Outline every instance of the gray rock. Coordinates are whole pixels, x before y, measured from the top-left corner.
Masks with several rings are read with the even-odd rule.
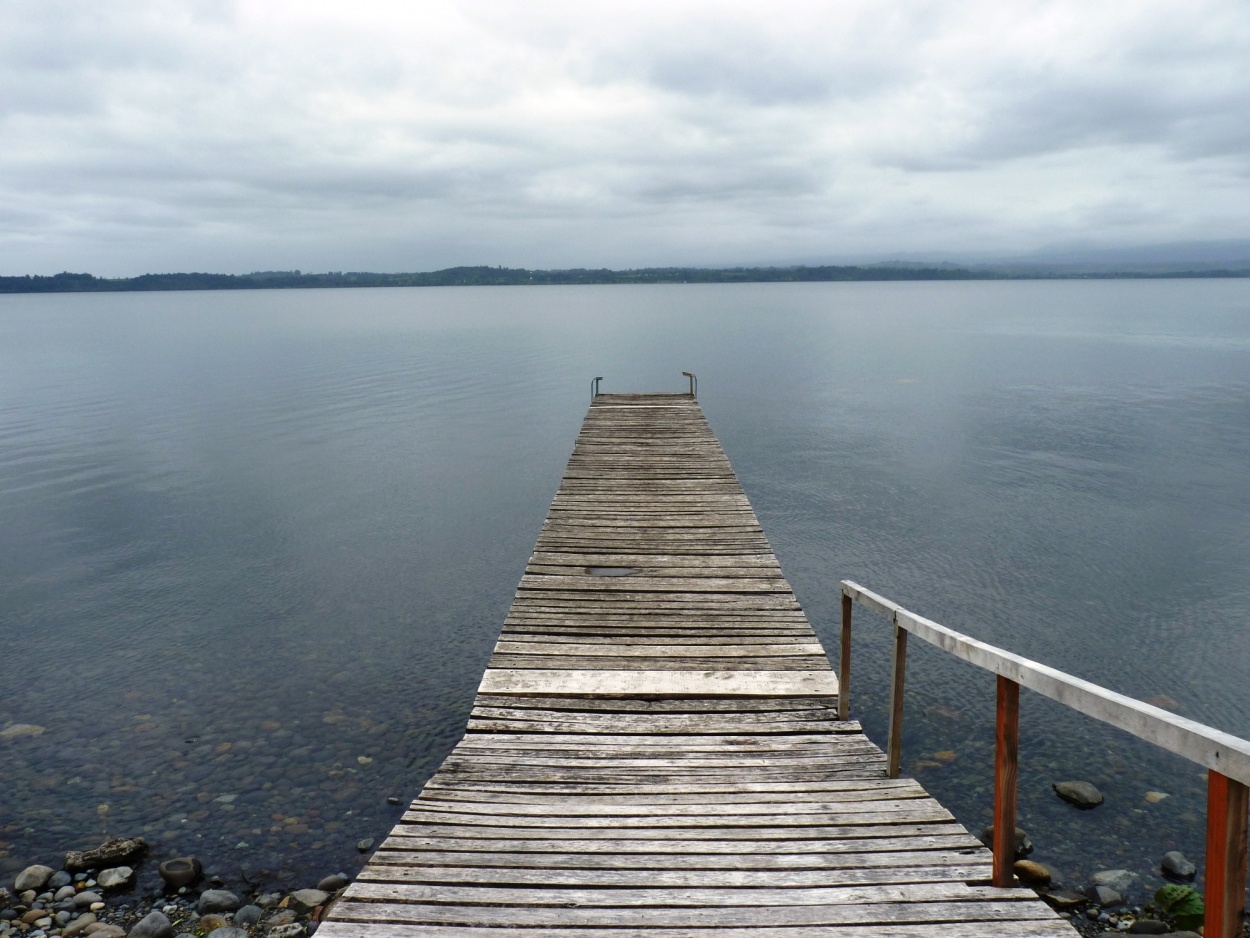
[[[50,889],[59,889],[72,883],[73,877],[68,872],[61,870],[54,873],[46,885]]]
[[[64,926],[71,921],[71,914],[67,911],[58,911],[54,916],[54,920],[58,926]]]
[[[1184,931],[1172,932],[1172,938],[1201,938],[1203,937],[1194,932],[1186,930]]]
[[[1054,790],[1062,799],[1079,808],[1088,809],[1101,805],[1104,801],[1103,795],[1092,783],[1085,781],[1065,781],[1052,784]]]
[[[74,904],[80,908],[84,908],[88,907],[94,903],[104,901],[99,894],[89,890],[85,890],[76,894],[73,899]]]
[[[99,929],[84,934],[90,934],[91,938],[125,938],[125,930],[120,926],[113,924],[108,924]]]
[[[133,926],[129,933],[129,938],[173,938],[174,930],[170,920],[162,911],[154,910]]]
[[[1026,831],[1017,827],[1015,831],[1015,859],[1021,859],[1033,852],[1034,846]],[[992,824],[983,830],[980,838],[982,842],[988,846],[992,846],[994,828]]]
[[[225,926],[207,933],[210,935],[216,936],[216,938],[248,938],[248,933],[245,929],[231,926]]]
[[[54,901],[61,902],[76,895],[76,891],[72,885],[64,885],[54,894]]]
[[[1122,894],[1109,886],[1096,884],[1089,887],[1086,892],[1090,899],[1104,908],[1112,908],[1122,905],[1124,901]]]
[[[270,928],[266,934],[266,938],[299,938],[304,935],[305,931],[304,925],[299,923],[290,923]]]
[[[1171,934],[1170,926],[1166,923],[1156,919],[1138,919],[1127,931],[1131,934],[1141,934],[1152,935]]]
[[[278,893],[266,893],[258,896],[255,901],[255,904],[260,905],[262,909],[266,909],[276,905],[281,901],[281,895]]]
[[[108,889],[124,887],[134,879],[134,870],[127,866],[122,866],[103,870],[96,877],[98,884],[103,888]]]
[[[246,905],[238,909],[234,914],[233,919],[236,924],[247,926],[256,924],[259,920],[263,911],[261,907],[257,905]]]
[[[174,858],[161,862],[158,867],[158,873],[169,887],[175,889],[180,889],[194,882],[201,876],[203,871],[201,862],[195,857],[186,856]]]
[[[290,894],[288,898],[288,907],[292,908],[301,913],[310,913],[318,906],[324,905],[330,898],[329,894],[319,889],[303,889]]]
[[[202,893],[198,900],[196,908],[198,914],[202,915],[214,913],[231,912],[239,908],[241,904],[239,897],[227,890],[211,889]]]
[[[317,884],[317,888],[328,893],[333,893],[349,885],[350,881],[343,873],[338,873],[327,876]]]
[[[1196,873],[1196,866],[1186,858],[1181,851],[1170,851],[1164,855],[1161,865],[1161,872],[1168,878],[1187,882],[1194,880]]]
[[[1091,881],[1092,885],[1106,886],[1124,895],[1128,893],[1139,876],[1127,870],[1119,869],[1099,871],[1093,874]]]
[[[373,848],[375,842],[373,838],[366,838],[357,842],[357,850],[363,853],[367,852]]]
[[[20,893],[31,890],[42,890],[56,872],[49,867],[41,865],[32,865],[23,870],[15,879],[15,890]]]

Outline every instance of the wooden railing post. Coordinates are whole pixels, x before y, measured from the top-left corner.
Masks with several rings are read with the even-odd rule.
[[[905,674],[906,664],[907,630],[896,622],[891,700],[887,750],[887,777],[898,778],[900,773]]]
[[[1244,784],[1229,778],[1214,770],[1208,770],[1208,808],[1206,853],[1204,938],[1239,938],[1245,906],[1245,894],[1247,879],[1247,826],[1250,789]]]
[[[852,598],[843,591],[841,598],[841,639],[839,669],[838,704],[838,720],[843,721],[849,720],[849,693],[851,665]]]
[[[997,681],[995,775],[995,786],[993,820],[993,863],[992,882],[995,887],[1009,887],[1013,885],[1013,867],[1015,854],[1018,760],[1019,684],[998,674]]]

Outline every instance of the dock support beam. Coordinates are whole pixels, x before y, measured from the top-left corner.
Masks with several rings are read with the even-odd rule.
[[[994,886],[1005,888],[1013,885],[1013,870],[1015,851],[1019,734],[1019,683],[999,675],[997,681],[995,774],[995,788],[993,818],[993,866],[992,881]]]
[[[899,778],[901,765],[901,753],[907,643],[908,631],[895,622],[895,636],[890,714],[887,747],[887,778]]]
[[[1204,937],[1209,938],[1239,938],[1245,907],[1245,894],[1247,879],[1247,830],[1250,787],[1211,769],[1208,773],[1208,808],[1206,853]]]
[[[851,661],[852,598],[844,592],[841,598],[841,635],[839,669],[838,704],[838,719],[844,722],[850,719],[849,696]]]

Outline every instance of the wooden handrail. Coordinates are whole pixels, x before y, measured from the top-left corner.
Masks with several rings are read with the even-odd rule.
[[[998,675],[994,822],[994,885],[1012,885],[1018,734],[1018,692],[1021,685],[1079,712],[1116,727],[1209,769],[1206,865],[1206,916],[1204,934],[1210,938],[1235,938],[1239,933],[1244,910],[1247,873],[1247,826],[1250,821],[1250,741],[1188,719],[967,636],[918,615],[847,579],[841,582],[843,611],[840,672],[849,677],[851,601],[886,616],[895,627],[887,774],[897,778],[900,764],[906,636],[913,634],[952,655]],[[848,681],[839,690],[839,712],[844,720],[849,713]]]

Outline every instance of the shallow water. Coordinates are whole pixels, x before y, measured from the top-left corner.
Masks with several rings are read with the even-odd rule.
[[[475,689],[599,374],[605,391],[684,389],[683,369],[698,373],[702,402],[821,638],[835,649],[839,579],[852,578],[940,622],[1134,696],[1170,695],[1185,715],[1250,736],[1250,281],[1026,283],[811,284],[299,291],[0,297],[0,638],[5,654],[0,722],[43,726],[42,734],[0,743],[0,874],[116,834],[148,836],[160,854],[194,853],[228,881],[309,880],[360,865],[357,840],[384,836],[402,808],[458,739]],[[1076,886],[1097,866],[1128,866],[1153,886],[1150,870],[1168,848],[1201,862],[1205,789],[1200,769],[1025,693],[1022,703],[1021,818],[1044,860]],[[972,829],[988,823],[992,781],[993,678],[912,643],[904,763]],[[854,711],[883,742],[889,630],[864,612],[856,618]],[[1057,801],[1050,782],[1084,777],[1104,789],[1106,805],[1081,813]]]

